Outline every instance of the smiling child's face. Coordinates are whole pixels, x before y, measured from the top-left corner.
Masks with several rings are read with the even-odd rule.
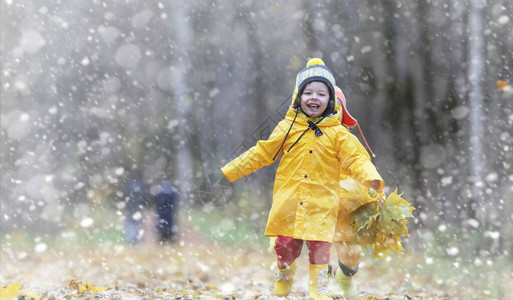
[[[317,117],[321,115],[325,110],[327,106],[330,96],[328,88],[326,84],[322,82],[318,81],[314,81],[307,84],[304,89],[301,95],[301,107],[304,112],[311,117]]]

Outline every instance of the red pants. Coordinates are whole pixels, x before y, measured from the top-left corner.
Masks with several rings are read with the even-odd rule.
[[[275,249],[278,260],[280,266],[288,266],[292,264],[299,256],[301,252],[303,245],[303,240],[295,239],[291,237],[281,236],[277,236],[274,249]],[[306,241],[306,244],[309,250],[309,260],[310,264],[328,264],[330,260],[330,251],[331,243],[322,241]]]

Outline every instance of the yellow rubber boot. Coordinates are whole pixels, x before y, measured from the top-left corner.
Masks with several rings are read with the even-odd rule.
[[[290,293],[294,279],[297,264],[295,260],[291,265],[286,268],[281,269],[278,263],[277,278],[274,285],[274,290],[277,296],[286,296]]]
[[[358,293],[357,288],[352,276],[349,276],[345,275],[341,269],[338,269],[335,275],[335,278],[339,286],[339,287],[343,293],[343,296],[347,299],[353,299],[357,297]]]
[[[317,265],[315,264],[310,264],[309,283],[309,299],[315,299],[313,300],[324,299],[332,299],[328,293],[328,264]]]

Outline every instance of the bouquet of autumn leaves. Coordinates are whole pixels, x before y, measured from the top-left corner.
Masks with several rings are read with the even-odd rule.
[[[401,244],[402,240],[401,237],[408,236],[407,218],[413,218],[412,212],[415,208],[407,201],[401,197],[403,195],[397,193],[397,189],[385,199],[385,194],[378,194],[372,190],[366,188],[351,181],[343,182],[342,180],[341,185],[343,187],[342,198],[346,205],[346,208],[351,212],[349,216],[349,221],[354,231],[357,243],[361,246],[366,248],[371,247],[373,251],[372,255],[374,259],[378,258],[385,259],[390,252],[400,252],[404,249]]]

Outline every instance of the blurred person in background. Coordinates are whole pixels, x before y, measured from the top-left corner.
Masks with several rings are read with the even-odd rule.
[[[163,180],[159,185],[159,191],[153,196],[156,215],[157,213],[157,229],[159,236],[161,242],[176,242],[178,238],[178,228],[176,224],[176,214],[178,206],[178,194],[175,187],[173,185],[170,180]]]
[[[143,214],[144,208],[148,205],[150,196],[149,190],[146,184],[144,183],[141,172],[135,171],[127,180],[124,187],[123,196],[126,205],[125,208],[125,217],[124,232],[126,241],[132,245],[138,244],[141,240],[144,234],[143,219]]]
[[[178,195],[171,181],[163,179],[152,193],[149,187],[144,181],[141,172],[135,171],[127,180],[124,187],[123,196],[125,204],[125,216],[124,233],[126,241],[131,245],[136,245],[141,242],[145,234],[144,211],[149,208],[155,210],[156,219],[152,225],[155,227],[160,242],[175,242],[177,239],[176,213],[178,205]]]

